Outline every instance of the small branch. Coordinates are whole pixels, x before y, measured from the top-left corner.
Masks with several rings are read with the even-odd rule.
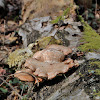
[[[36,86],[32,86],[30,83],[28,86],[28,88],[27,95],[31,95],[30,94],[33,90],[35,87]]]
[[[97,12],[97,0],[95,0],[96,2],[95,12],[95,16]]]
[[[21,97],[23,94],[23,93],[25,85],[24,84],[21,92]]]
[[[1,75],[0,77],[7,77],[6,81],[9,79],[9,76]],[[0,85],[1,86],[5,83],[4,80]]]
[[[21,95],[8,83],[3,79],[0,77],[0,79],[10,87],[19,97],[21,99],[23,99]]]
[[[4,19],[4,35],[3,42],[3,47],[4,45],[5,41],[5,37],[6,27],[6,23]]]
[[[0,88],[4,83],[3,81],[0,85]]]

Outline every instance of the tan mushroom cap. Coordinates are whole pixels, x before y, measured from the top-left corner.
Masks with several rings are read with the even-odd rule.
[[[35,58],[37,60],[44,62],[53,63],[58,62],[62,62],[64,60],[65,54],[64,56],[63,52],[60,51],[53,48],[47,48],[49,49],[45,49],[41,51],[36,52],[33,56],[33,58]]]
[[[72,53],[72,49],[68,47],[66,47],[62,45],[53,44],[46,47],[48,50],[48,48],[52,48],[63,52],[65,54],[63,55],[67,55],[71,53]]]
[[[27,59],[24,65],[24,66],[29,68],[29,69],[33,70],[33,74],[36,76],[45,78],[52,79],[57,76],[57,75],[61,73],[65,73],[76,64],[74,62],[73,60],[69,58],[69,59],[63,62],[53,63],[53,64],[46,62],[42,62],[37,60],[33,58],[28,58],[30,59]]]
[[[36,80],[34,79],[36,78],[32,77],[32,73],[33,73],[31,69],[24,69],[20,71],[16,71],[15,75],[14,73],[14,77],[15,77],[21,80],[22,81],[31,81],[29,82],[34,81]]]
[[[69,53],[73,53],[72,52],[71,48],[62,46],[63,45],[56,45],[55,44],[47,46],[47,48],[41,51],[36,52],[33,56],[32,58],[28,58],[25,63],[25,64],[23,65],[29,69],[20,70],[22,71],[17,71],[14,76],[18,78],[23,81],[34,81],[35,83],[42,82],[44,78],[48,79],[48,80],[52,79],[58,75],[62,73],[62,74],[68,72],[68,70],[74,66],[75,67],[79,66],[77,61],[73,60],[74,59],[69,58],[66,60],[64,59],[66,54],[67,56]],[[32,75],[37,77],[35,78],[36,77],[31,77],[33,76]]]

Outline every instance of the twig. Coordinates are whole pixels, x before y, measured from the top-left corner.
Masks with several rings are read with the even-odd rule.
[[[25,85],[24,84],[21,92],[21,97],[23,94],[23,93]]]
[[[21,99],[23,99],[21,95],[13,88],[10,84],[0,77],[0,79],[10,87],[19,97]]]
[[[0,88],[4,83],[3,81],[0,85]]]
[[[97,12],[97,0],[95,0],[96,2],[95,12],[95,16]]]
[[[36,86],[31,86],[33,85],[29,84],[27,94],[27,95],[31,94],[29,93],[32,92],[35,87]]]
[[[4,22],[4,35],[3,42],[3,46],[4,48],[5,38],[6,26],[5,19]]]
[[[64,73],[65,80],[67,78],[65,74]]]
[[[0,77],[7,77],[6,81],[9,79],[9,76],[1,75]],[[1,86],[5,83],[4,80],[0,85]]]

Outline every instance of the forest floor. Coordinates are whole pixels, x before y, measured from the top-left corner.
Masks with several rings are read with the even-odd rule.
[[[0,19],[0,99],[3,100],[18,100],[18,99],[20,96],[26,98],[25,100],[28,98],[31,100],[100,100],[100,51],[96,50],[92,54],[89,52],[84,52],[82,55],[78,56],[77,57],[77,53],[82,52],[79,50],[80,51],[75,51],[73,54],[69,55],[70,58],[78,60],[80,64],[78,68],[74,68],[70,69],[67,73],[63,74],[60,75],[51,80],[46,80],[41,83],[40,82],[38,87],[38,85],[35,85],[31,82],[23,82],[13,77],[15,70],[11,68],[8,67],[10,66],[6,63],[9,55],[9,54],[17,49],[22,48],[23,44],[23,42],[22,38],[18,33],[21,28],[19,27],[20,15],[19,15],[21,7],[20,6],[20,2],[18,2],[15,0],[15,2],[11,0],[11,1],[8,2],[12,8],[11,12],[8,12],[5,18]],[[93,14],[95,13],[91,10],[89,14],[90,14],[90,15],[86,21],[94,28],[98,35],[100,35],[100,18],[94,20],[94,16],[95,15],[91,16],[91,13]],[[78,38],[81,37],[75,34],[72,36],[76,39],[77,36]],[[67,25],[67,29],[69,26],[69,28],[73,26]],[[83,33],[82,29],[79,33]],[[63,27],[61,27],[61,32],[63,29]],[[69,36],[70,39],[74,39],[71,37]],[[72,41],[73,42],[69,41],[73,44],[75,43]],[[99,9],[97,13],[100,13]],[[78,41],[78,44],[80,44],[80,41]],[[12,18],[13,14],[15,16]],[[100,9],[100,7],[97,8]],[[16,90],[17,92],[17,93],[15,92]]]

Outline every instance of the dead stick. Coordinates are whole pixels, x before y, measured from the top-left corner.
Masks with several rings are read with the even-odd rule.
[[[21,95],[8,83],[3,79],[0,77],[0,79],[10,87],[19,97],[21,99],[23,99]]]
[[[13,74],[6,76],[5,75],[1,75],[0,77],[6,77],[8,78],[4,81],[6,81],[10,78],[8,77],[15,75]],[[0,85],[1,86],[6,82],[3,81]]]
[[[23,94],[23,93],[25,85],[24,84],[21,92],[21,97]]]
[[[3,46],[4,48],[5,38],[5,34],[6,28],[5,19],[4,22],[4,35],[3,42]]]
[[[95,11],[95,16],[97,12],[97,0],[96,0],[96,4]]]

